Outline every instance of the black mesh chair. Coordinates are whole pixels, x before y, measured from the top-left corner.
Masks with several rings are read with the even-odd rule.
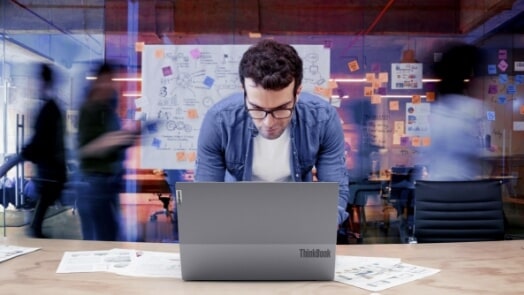
[[[455,242],[504,240],[504,222],[503,205],[501,195],[501,182],[497,180],[451,181],[419,181],[415,183],[414,198],[415,207],[414,218],[414,228],[412,240],[421,243]]]

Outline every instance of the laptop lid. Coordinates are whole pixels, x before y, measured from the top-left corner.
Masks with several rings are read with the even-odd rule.
[[[280,183],[258,182],[188,182],[177,183],[176,192],[182,276],[183,280],[333,280],[334,276],[337,225],[338,184],[317,182],[284,182]]]

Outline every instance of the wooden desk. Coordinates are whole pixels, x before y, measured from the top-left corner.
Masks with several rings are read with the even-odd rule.
[[[21,237],[1,240],[7,244],[41,248],[41,250],[0,263],[0,293],[5,294],[127,294],[254,294],[363,294],[368,295],[372,292],[336,282],[186,282],[175,279],[127,277],[109,273],[89,273],[55,274],[57,267],[65,251],[96,250],[107,250],[113,248],[123,248],[154,251],[175,252],[179,249],[178,244],[80,241],[74,240],[53,240],[31,239]],[[426,278],[378,292],[383,295],[394,294],[408,295],[413,294],[467,294],[522,294],[524,290],[524,240],[470,243],[436,244],[390,244],[346,245],[337,247],[337,255],[346,255],[392,257],[401,258],[403,262],[441,269],[437,274]]]

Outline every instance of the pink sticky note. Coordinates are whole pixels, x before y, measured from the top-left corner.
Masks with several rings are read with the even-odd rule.
[[[196,49],[192,49],[190,52],[190,55],[195,59],[196,59],[200,58],[201,54],[200,50],[198,48],[194,48]]]

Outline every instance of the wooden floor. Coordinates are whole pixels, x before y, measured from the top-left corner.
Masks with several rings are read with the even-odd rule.
[[[150,194],[139,194],[135,195],[122,195],[122,226],[125,240],[132,241],[174,243],[178,241],[177,233],[170,219],[163,214],[159,214],[156,220],[151,220],[151,214],[162,209],[162,204],[156,195]],[[388,231],[384,230],[384,223],[383,206],[379,197],[370,195],[365,210],[367,222],[362,227],[362,243],[367,244],[401,243],[399,228],[399,222],[394,211],[389,214],[391,222]],[[81,239],[80,224],[79,218],[72,206],[63,208],[53,208],[52,213],[44,222],[43,233],[53,238],[70,239]],[[504,211],[508,221],[507,238],[514,239],[524,239],[524,199],[504,198]],[[27,225],[22,226],[8,226],[5,231],[0,227],[0,233],[7,236],[18,235],[24,235]],[[30,220],[32,211],[27,210],[15,214],[23,214],[26,221]],[[5,215],[8,217],[14,213]]]

